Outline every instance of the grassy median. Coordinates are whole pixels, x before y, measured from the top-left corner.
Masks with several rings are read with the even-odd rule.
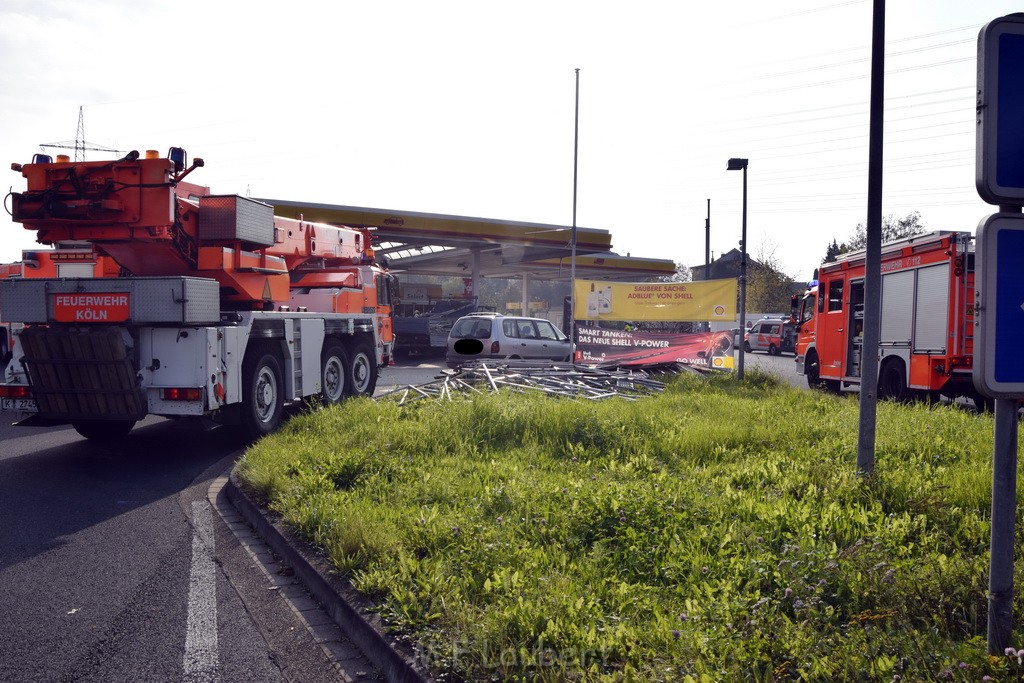
[[[465,402],[399,405],[362,399],[296,418],[245,453],[239,473],[251,491],[325,552],[355,587],[373,598],[391,629],[411,644],[440,680],[764,681],[1020,680],[1024,653],[987,658],[985,642],[992,434],[992,420],[951,406],[879,405],[876,474],[866,479],[855,474],[857,400],[785,388],[770,376],[750,371],[743,386],[730,377],[681,376],[670,381],[663,394],[637,401],[568,401],[536,395],[490,394]],[[1024,631],[1017,628],[1013,643],[1024,649]],[[1024,599],[1016,598],[1013,613],[1024,614]]]

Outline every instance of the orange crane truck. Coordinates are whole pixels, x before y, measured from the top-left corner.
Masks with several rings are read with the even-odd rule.
[[[329,405],[353,395],[372,395],[379,373],[393,357],[391,302],[397,288],[393,277],[375,263],[369,231],[273,216],[273,207],[241,196],[211,194],[207,188],[182,180],[203,163],[198,157],[189,167],[185,150],[173,147],[165,158],[152,151],[107,161],[72,162],[65,156],[36,155],[31,164],[11,164],[26,180],[26,191],[11,194],[11,215],[45,245],[86,245],[94,272],[59,272],[65,250],[39,251],[55,270],[22,268],[0,279],[0,320],[10,327],[11,350],[0,364],[0,411],[31,413],[21,424],[48,425],[69,423],[86,438],[102,439],[123,436],[145,415],[199,418],[209,423],[238,423],[251,439],[267,434],[279,426],[285,404],[313,399]]]
[[[887,243],[881,249],[881,308],[879,348],[863,350],[865,253],[858,250],[820,267],[802,300],[796,301],[798,329],[796,360],[798,372],[806,376],[809,386],[838,392],[844,386],[860,386],[862,354],[874,352],[878,357],[878,397],[896,400],[968,397],[980,404],[981,400],[972,383],[974,312],[974,251],[970,232],[938,231]]]

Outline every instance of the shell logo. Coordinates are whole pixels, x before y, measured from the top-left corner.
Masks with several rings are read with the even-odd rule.
[[[717,316],[721,316],[725,314],[725,307],[721,305],[717,305],[714,309],[714,314]]]
[[[723,358],[719,357],[715,357],[712,362],[715,367],[723,367],[724,363],[724,362]]]

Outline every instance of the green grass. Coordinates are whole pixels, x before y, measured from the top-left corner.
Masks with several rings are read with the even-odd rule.
[[[1017,680],[1024,670],[1017,658],[985,656],[992,420],[948,406],[879,405],[875,476],[856,476],[857,400],[783,388],[772,377],[752,371],[743,386],[730,377],[679,377],[660,395],[639,401],[575,402],[530,395],[486,395],[471,402],[401,406],[361,399],[295,419],[247,452],[238,469],[246,486],[329,555],[336,568],[376,602],[390,629],[413,647],[440,680],[837,681],[948,680]],[[1017,628],[1012,642],[1024,648],[1024,631]],[[1015,599],[1014,613],[1024,615],[1024,599]]]

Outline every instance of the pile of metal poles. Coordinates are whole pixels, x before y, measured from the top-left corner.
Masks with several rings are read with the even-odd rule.
[[[544,363],[521,361],[467,363],[456,370],[444,370],[434,381],[419,385],[406,385],[378,395],[375,400],[393,400],[402,404],[423,399],[443,401],[470,400],[473,396],[502,391],[523,392],[539,392],[554,396],[577,399],[600,400],[611,398],[634,400],[663,390],[665,383],[652,378],[652,372],[634,369],[602,368],[561,363]],[[687,366],[658,367],[658,374],[687,371]]]

